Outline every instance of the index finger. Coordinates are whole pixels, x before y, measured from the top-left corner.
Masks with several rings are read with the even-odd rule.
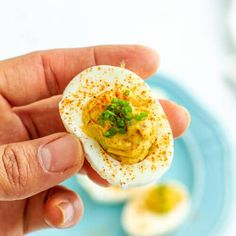
[[[111,45],[107,46],[103,46],[69,49],[59,49],[35,52],[22,56],[0,62],[0,94],[13,106],[22,106],[54,95],[61,94],[68,83],[76,74],[89,67],[96,65],[107,64],[117,66],[124,63],[126,68],[127,68],[144,78],[148,77],[155,72],[159,64],[159,56],[154,50],[140,45]]]

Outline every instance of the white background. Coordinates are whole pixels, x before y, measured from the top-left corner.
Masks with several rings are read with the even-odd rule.
[[[3,59],[36,50],[42,49],[64,47],[77,47],[101,44],[126,43],[145,44],[154,48],[160,52],[161,58],[161,64],[160,71],[171,76],[189,90],[206,108],[212,112],[223,125],[231,140],[235,144],[236,124],[236,90],[233,94],[225,84],[225,80],[230,63],[228,59],[234,53],[231,49],[226,17],[228,10],[229,1],[217,0],[120,0],[76,0],[45,0],[35,1],[31,0],[11,1],[0,0],[0,59]],[[232,222],[226,235],[230,236],[236,234]]]

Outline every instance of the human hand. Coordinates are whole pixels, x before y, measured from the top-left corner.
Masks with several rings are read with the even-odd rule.
[[[0,235],[10,236],[19,235],[43,228],[52,227],[63,228],[71,226],[79,220],[83,211],[82,201],[77,194],[63,187],[56,185],[80,171],[85,173],[97,183],[107,185],[106,181],[98,176],[84,159],[82,144],[73,136],[66,133],[59,116],[58,107],[60,95],[70,80],[81,71],[88,67],[99,64],[120,65],[121,62],[125,62],[127,68],[135,72],[143,78],[147,78],[156,71],[159,64],[159,56],[152,50],[142,46],[101,46],[88,48],[53,50],[36,52],[0,62],[0,196]],[[174,136],[178,137],[186,130],[190,122],[190,118],[186,110],[174,103],[164,100],[160,100],[169,120]]]

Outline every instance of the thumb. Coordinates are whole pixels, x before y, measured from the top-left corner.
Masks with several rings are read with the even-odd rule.
[[[60,133],[34,140],[0,146],[0,200],[14,200],[26,198],[56,185],[74,174],[80,170],[83,164],[84,160],[83,148],[79,140],[72,135],[65,133]]]

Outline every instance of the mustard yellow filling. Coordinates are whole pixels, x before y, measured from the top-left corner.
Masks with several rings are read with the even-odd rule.
[[[156,213],[160,213],[161,214],[170,212],[172,210],[179,204],[183,197],[180,191],[176,188],[172,186],[166,185],[162,184],[164,185],[157,186],[152,188],[149,192],[146,199],[146,204],[148,209]]]
[[[100,143],[104,150],[117,160],[125,164],[132,164],[140,162],[146,157],[149,152],[149,150],[157,138],[157,125],[155,121],[153,112],[145,106],[139,104],[133,95],[124,91],[107,91],[91,99],[83,110],[83,129],[86,134]],[[101,116],[114,99],[121,99],[132,108],[132,113],[124,128],[117,128],[117,131],[111,135],[107,135],[114,128],[112,122],[109,120],[100,121]],[[144,114],[145,118],[140,119],[140,115]]]

